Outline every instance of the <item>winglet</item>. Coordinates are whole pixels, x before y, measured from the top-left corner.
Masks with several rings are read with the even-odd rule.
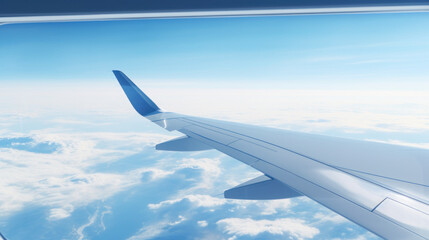
[[[160,111],[160,108],[146,95],[122,72],[117,70],[113,70],[114,74],[132,105],[137,112],[143,116],[146,116],[154,113]]]
[[[4,236],[0,231],[0,240],[7,240],[5,236],[4,238]]]

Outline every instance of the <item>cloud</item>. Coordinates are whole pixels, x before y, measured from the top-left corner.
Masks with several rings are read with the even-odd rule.
[[[175,171],[174,170],[170,171],[157,168],[154,168],[150,167],[152,168],[147,168],[139,170],[140,173],[150,173],[150,176],[151,180],[156,180],[164,178],[175,173]]]
[[[311,239],[320,232],[317,228],[307,225],[304,220],[291,218],[283,218],[272,220],[254,220],[250,218],[224,218],[226,219],[218,220],[217,225],[226,233],[231,235],[242,236],[247,235],[253,237],[265,232],[275,235],[281,235],[288,234],[295,238],[300,239]]]
[[[184,158],[176,169],[177,170],[189,168],[194,169],[199,169],[203,171],[201,178],[198,183],[194,186],[185,190],[182,194],[186,192],[187,193],[191,193],[197,190],[206,189],[213,189],[214,181],[221,175],[222,171],[220,167],[220,158]]]
[[[199,221],[197,222],[198,226],[203,227],[207,227],[208,225],[207,221],[201,220],[203,221]]]
[[[148,204],[148,209],[155,210],[163,208],[179,203],[183,202],[187,202],[191,203],[193,207],[204,207],[208,208],[217,207],[227,204],[234,206],[230,211],[233,212],[237,209],[244,209],[251,205],[252,205],[260,209],[259,210],[260,214],[265,215],[273,215],[279,212],[288,212],[293,205],[290,199],[272,200],[265,201],[249,200],[238,200],[219,198],[208,195],[200,194],[190,194],[178,198],[167,200],[162,201],[158,203]]]
[[[186,219],[186,218],[180,215],[179,215],[177,220],[175,221],[163,220],[155,223],[151,225],[148,225],[144,226],[138,230],[136,234],[128,238],[127,240],[141,240],[150,239],[155,237],[159,235],[164,231],[170,227],[177,225],[187,220]]]
[[[196,194],[194,195],[187,195],[181,198],[179,198],[171,200],[166,200],[156,204],[148,204],[148,208],[153,210],[161,208],[178,203],[183,201],[187,201],[193,204],[194,206],[199,207],[213,207],[220,206],[226,203],[226,200],[221,198],[217,198],[207,195]]]
[[[157,236],[163,232],[166,227],[170,225],[168,221],[159,221],[154,224],[142,227],[136,234],[128,238],[127,240],[141,240],[150,239]]]
[[[262,203],[258,203],[262,205],[261,207],[263,211],[260,213],[263,215],[270,215],[275,214],[279,211],[283,211],[285,212],[289,210],[291,206],[291,200],[289,199],[280,199],[282,200],[277,200],[263,201]]]
[[[73,211],[74,210],[72,205],[67,205],[69,206],[65,206],[62,208],[55,208],[50,210],[50,213],[48,219],[51,220],[57,220],[69,217]]]
[[[49,121],[53,123],[64,124],[81,125],[98,125],[101,123],[98,123],[87,121],[78,120],[70,119],[56,118]],[[106,125],[106,123],[103,123],[103,125]]]
[[[95,213],[91,216],[89,218],[87,223],[83,225],[81,225],[76,231],[77,236],[78,234],[78,240],[82,240],[86,237],[85,236],[83,232],[86,228],[94,224],[98,215],[98,208]]]
[[[429,125],[426,117],[429,112],[429,92],[420,89],[414,90],[388,90],[371,88],[371,90],[359,90],[347,89],[331,90],[269,89],[224,89],[217,91],[205,89],[192,90],[192,94],[185,90],[177,91],[177,89],[163,89],[161,94],[166,107],[181,113],[215,118],[260,125],[264,125],[310,132],[321,132],[333,129],[344,131],[355,131],[404,132],[418,132],[424,130],[429,130]],[[184,104],[184,102],[199,102],[199,104]]]
[[[370,232],[366,232],[365,234],[358,235],[354,237],[347,238],[341,237],[343,238],[334,238],[331,240],[362,240],[377,239],[375,240],[381,239],[375,235],[374,234]]]
[[[29,204],[49,206],[48,219],[52,221],[69,217],[77,207],[86,205],[94,201],[108,198],[141,182],[141,173],[149,173],[151,182],[171,175],[182,169],[197,169],[202,171],[201,178],[192,186],[182,190],[171,199],[147,205],[150,209],[155,210],[182,202],[188,202],[194,207],[211,208],[229,204],[236,206],[256,206],[262,215],[273,215],[290,210],[293,205],[290,200],[267,201],[242,201],[228,200],[209,196],[206,190],[215,187],[223,175],[219,158],[188,158],[166,165],[112,173],[93,171],[95,165],[107,165],[120,159],[139,152],[144,148],[166,140],[171,137],[157,134],[126,132],[119,133],[111,132],[88,133],[80,131],[73,133],[59,133],[57,129],[32,131],[28,136],[38,143],[49,142],[59,145],[58,150],[50,154],[37,153],[18,149],[8,148],[0,149],[0,168],[2,196],[0,196],[0,217],[18,211]],[[224,91],[193,90],[192,94],[186,94],[186,90],[170,89],[170,96],[167,90],[159,90],[163,107],[180,112],[237,121],[304,131],[323,131],[334,129],[352,132],[363,132],[369,130],[388,132],[408,132],[429,130],[429,126],[426,118],[429,108],[429,93],[421,91],[340,91],[278,90],[268,89],[258,90],[228,89]],[[279,234],[289,234],[297,238],[311,238],[317,234],[318,230],[305,224],[302,220],[287,218],[272,220],[255,220],[243,218],[225,218],[216,224],[233,238],[244,235],[255,236],[262,233]],[[46,102],[43,106],[57,110],[93,113],[97,115],[134,116],[132,108],[126,100],[118,105],[110,93],[101,98],[95,99],[96,105],[80,104],[83,100],[68,99],[69,104]],[[133,239],[149,238],[158,235],[168,228],[185,220],[179,219],[154,222],[154,225],[144,226]],[[79,127],[93,123],[91,121],[69,120],[61,118],[52,118],[54,122],[70,127]],[[314,219],[341,224],[342,218],[335,215],[316,215]],[[17,122],[26,116],[0,116],[0,124],[7,124]],[[248,234],[245,229],[239,231],[241,221],[248,228],[254,227],[257,233]],[[39,116],[43,111],[39,107],[25,118]],[[7,134],[11,137],[23,136],[0,130],[3,135]],[[184,104],[184,102],[197,102],[192,99],[197,100],[202,104]],[[88,94],[87,100],[94,100],[93,95]],[[286,225],[298,226],[292,230]],[[68,90],[57,95],[67,94]],[[84,233],[85,227],[80,232]]]
[[[179,224],[186,220],[186,218],[181,215],[179,215],[178,218],[178,220],[173,222],[170,222],[169,225],[172,226]]]
[[[198,158],[186,158],[177,162],[173,160],[171,169],[164,169],[167,166],[138,168],[130,171],[110,173],[94,171],[95,166],[109,164],[127,156],[140,152],[143,148],[171,138],[165,135],[146,133],[116,133],[106,132],[84,133],[60,133],[50,130],[33,131],[30,135],[14,134],[5,137],[9,140],[0,151],[0,174],[3,178],[0,184],[3,193],[0,197],[0,217],[4,217],[22,209],[28,204],[32,204],[50,207],[48,219],[52,221],[66,218],[70,216],[75,208],[86,205],[97,200],[106,199],[137,184],[142,181],[142,174],[149,173],[150,181],[158,180],[169,176],[182,169],[199,169],[203,170],[202,179],[192,189],[210,188],[214,179],[221,174],[220,159]],[[24,148],[20,141],[25,138],[31,145],[38,146],[42,143],[55,146],[54,150],[47,153],[35,151],[39,148]],[[197,195],[189,195],[187,199],[199,206],[206,206],[210,201],[219,202],[207,196]],[[168,202],[160,204],[166,205]]]
[[[346,131],[370,130],[390,132],[429,130],[429,125],[426,119],[429,109],[429,94],[419,85],[412,90],[406,91],[401,88],[394,90],[385,90],[387,85],[392,86],[382,81],[378,90],[370,86],[359,88],[368,90],[355,90],[356,86],[352,85],[347,89],[332,90],[332,85],[327,89],[315,90],[283,89],[209,89],[205,88],[191,89],[163,88],[149,90],[158,98],[156,102],[168,109],[187,114],[228,119],[243,122],[289,128],[304,131],[323,131],[331,129],[341,129]],[[54,115],[51,121],[66,125],[77,125],[87,123],[100,124],[96,121],[89,123],[86,119],[77,117],[84,113],[93,117],[98,115],[109,116],[136,116],[127,100],[114,84],[101,86],[97,86],[98,91],[95,98],[92,83],[85,88],[72,82],[71,86],[63,85],[49,88],[38,86],[28,86],[24,89],[20,86],[11,86],[0,95],[0,100],[7,104],[1,105],[5,110],[0,117],[0,124],[8,124],[19,121],[23,114],[17,112],[17,104],[9,104],[22,102],[22,98],[31,99],[31,105],[22,110],[26,116],[44,116],[47,112]],[[344,56],[323,56],[319,58],[313,58],[313,61],[322,61],[343,60]],[[65,112],[74,119],[66,119],[57,113]],[[317,119],[324,119],[324,122],[317,122]],[[24,94],[15,94],[18,90]],[[75,98],[78,91],[80,98]],[[185,104],[196,102],[200,104]],[[378,124],[386,124],[384,127]]]
[[[104,224],[104,216],[107,214],[111,214],[112,212],[110,207],[106,206],[104,206],[105,210],[100,213],[100,209],[98,207],[96,210],[93,214],[88,217],[88,222],[80,226],[76,229],[75,228],[74,233],[78,238],[76,239],[81,240],[86,239],[86,237],[84,233],[85,229],[92,226],[99,221],[99,225],[103,231],[107,230]]]
[[[220,163],[220,158],[184,158],[179,160],[175,159],[166,159],[166,161],[161,159],[158,163],[158,167],[150,167],[142,169],[138,172],[143,173],[149,173],[151,180],[156,180],[164,178],[168,176],[173,175],[179,171],[185,169],[194,169],[203,170],[200,176],[201,178],[195,186],[186,189],[187,192],[193,192],[199,189],[212,189],[213,181],[221,174]]]
[[[0,185],[2,192],[0,196],[0,217],[4,217],[22,209],[27,204],[51,207],[48,217],[49,220],[57,220],[69,217],[76,207],[83,206],[94,201],[106,199],[141,182],[141,174],[145,172],[152,172],[152,180],[168,176],[171,172],[155,168],[139,168],[134,170],[118,173],[98,172],[90,169],[99,164],[104,164],[116,161],[126,156],[139,152],[145,146],[150,145],[154,142],[169,138],[163,135],[136,133],[76,133],[72,134],[62,133],[45,133],[39,131],[23,138],[30,138],[35,145],[42,143],[51,143],[57,146],[55,151],[51,153],[43,153],[13,148],[13,143],[8,147],[0,148],[0,174],[2,178]],[[22,135],[16,135],[7,136],[11,139],[21,139]],[[128,146],[125,150],[123,146]]]
[[[318,223],[322,223],[331,222],[336,224],[340,224],[349,222],[347,219],[337,214],[332,212],[328,213],[323,213],[319,212],[314,215],[314,218],[320,221],[316,222]]]
[[[104,216],[108,214],[112,214],[112,212],[111,207],[107,206],[105,206],[105,210],[101,213],[100,217],[100,221],[101,229],[102,227],[103,231],[107,229],[106,228],[104,222]]]
[[[212,176],[210,177],[216,177],[220,175],[221,173],[221,169],[219,168],[220,160],[221,159],[215,158],[197,158],[199,159],[193,158],[184,158],[179,166],[179,168],[191,168],[204,170],[205,174]]]

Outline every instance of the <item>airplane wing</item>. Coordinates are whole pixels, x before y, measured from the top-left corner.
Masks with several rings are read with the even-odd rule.
[[[385,239],[429,239],[429,151],[423,149],[372,142],[352,140],[283,130],[189,116],[163,111],[144,94],[126,75],[119,71],[113,71],[120,84],[136,111],[154,123],[169,131],[179,131],[185,136],[157,145],[158,150],[185,151],[193,151],[215,149],[236,159],[265,174],[224,192],[225,198],[246,199],[274,199],[295,197],[303,195],[312,199]]]
[[[5,238],[1,232],[0,233],[0,240],[7,240],[6,237]]]

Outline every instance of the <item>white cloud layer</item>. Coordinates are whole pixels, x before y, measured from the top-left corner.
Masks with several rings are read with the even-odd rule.
[[[250,218],[224,218],[226,219],[219,220],[217,224],[223,231],[231,235],[242,236],[247,235],[253,237],[265,232],[272,234],[279,235],[283,235],[287,234],[297,239],[311,239],[320,232],[317,228],[307,225],[304,220],[291,218],[283,218],[272,220],[254,220]]]
[[[162,99],[163,105],[176,112],[202,116],[231,119],[235,121],[284,127],[304,131],[325,131],[331,129],[338,129],[351,132],[357,132],[371,130],[385,132],[415,132],[423,130],[429,130],[429,92],[425,91],[373,90],[312,90],[244,89],[193,89],[191,94],[183,90],[164,89],[155,91]],[[192,103],[197,102],[200,104],[184,104],[184,102]],[[181,101],[177,101],[180,97]]]
[[[0,174],[2,178],[0,185],[2,192],[0,196],[0,217],[6,216],[23,208],[28,204],[52,207],[48,216],[48,220],[58,220],[68,217],[76,207],[86,205],[93,201],[105,199],[140,182],[141,174],[145,172],[152,172],[152,180],[167,176],[170,172],[154,168],[142,168],[122,173],[115,173],[95,172],[87,169],[98,164],[105,164],[137,152],[143,147],[162,140],[166,139],[166,136],[153,134],[123,133],[95,133],[73,134],[59,133],[55,134],[39,132],[31,135],[36,143],[47,142],[58,144],[60,149],[52,153],[38,153],[10,148],[0,148]],[[122,150],[121,145],[131,145],[129,150]],[[114,140],[115,144],[111,144],[109,140]]]
[[[158,105],[170,111],[187,114],[230,119],[250,123],[285,127],[306,131],[323,131],[329,129],[340,129],[352,132],[370,130],[389,132],[412,132],[424,130],[429,130],[429,124],[427,120],[429,113],[429,92],[424,89],[412,90],[355,90],[351,89],[341,90],[271,89],[267,88],[261,89],[215,89],[201,88],[195,89],[177,88],[171,89],[161,86],[161,88],[148,88],[144,89],[155,101]],[[33,117],[54,112],[66,112],[70,115],[77,116],[82,113],[91,113],[91,116],[130,116],[137,117],[128,101],[115,83],[108,80],[109,84],[97,85],[98,92],[93,91],[95,86],[88,83],[84,88],[79,84],[45,87],[29,85],[24,87],[15,85],[5,86],[0,95],[0,102],[18,104],[3,104],[0,119],[0,124],[9,124],[13,115],[15,123],[24,116]],[[61,118],[57,115],[52,121],[57,123],[72,124],[95,124],[78,118],[70,119]],[[154,86],[160,87],[158,83]]]
[[[223,175],[219,159],[198,158],[186,158],[170,169],[152,167],[138,169],[121,173],[106,173],[87,170],[97,164],[107,164],[129,155],[140,151],[146,146],[161,142],[169,138],[163,135],[140,133],[117,133],[105,132],[64,134],[54,129],[33,132],[31,136],[37,142],[52,142],[60,145],[60,150],[50,154],[36,153],[14,149],[0,149],[0,188],[3,192],[0,196],[0,218],[23,209],[28,204],[46,206],[50,208],[47,218],[52,221],[68,218],[77,207],[86,205],[94,201],[106,199],[139,183],[142,173],[150,173],[150,180],[158,180],[186,168],[198,169],[204,171],[199,182],[189,188],[183,189],[172,199],[150,204],[148,208],[155,210],[186,201],[197,207],[215,208],[227,204],[243,207],[254,205],[260,208],[261,215],[272,215],[290,210],[293,203],[289,200],[267,201],[245,201],[227,200],[197,193],[202,190],[212,189],[216,179]],[[304,131],[325,131],[331,129],[353,132],[360,132],[370,130],[382,132],[416,132],[429,130],[429,93],[422,91],[334,91],[330,90],[218,89],[151,89],[150,95],[158,105],[172,111],[236,121],[281,127]],[[56,87],[58,91],[42,88],[25,88],[20,95],[16,95],[16,88],[7,89],[0,94],[0,102],[5,102],[0,118],[0,126],[7,127],[24,119],[33,119],[47,113],[55,115],[49,123],[67,126],[99,126],[98,122],[82,120],[78,117],[71,119],[63,117],[56,112],[77,116],[82,113],[94,115],[129,117],[138,117],[115,83],[111,87],[98,91],[82,91],[81,85],[73,88]],[[218,227],[233,238],[240,236],[256,236],[262,233],[291,236],[298,239],[309,239],[317,235],[320,231],[302,220],[293,218],[283,218],[272,220],[256,220],[249,218],[225,218],[217,222]],[[182,223],[186,218],[179,215],[176,220],[164,220],[141,228],[131,239],[147,239],[157,236],[169,227]],[[340,224],[347,220],[338,215],[318,213],[313,218],[319,221]],[[77,229],[78,236],[82,239],[85,228],[93,224],[97,217],[111,212],[108,210],[100,214],[98,212],[89,218],[87,223]],[[20,136],[7,129],[0,129],[1,135]],[[205,227],[209,223],[205,221],[197,221],[198,226]],[[402,144],[410,144],[392,139],[389,143]],[[25,101],[18,107],[8,103]],[[426,143],[412,146],[428,147]]]

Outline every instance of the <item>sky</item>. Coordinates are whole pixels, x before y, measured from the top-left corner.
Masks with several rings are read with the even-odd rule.
[[[179,135],[167,132],[139,116],[130,105],[111,72],[115,69],[122,70],[163,109],[181,113],[313,133],[428,148],[429,118],[429,42],[429,13],[401,13],[304,16],[172,19],[94,22],[14,24],[0,26],[0,177],[0,231],[10,239],[278,239],[379,239],[367,231],[305,197],[274,201],[236,201],[222,199],[223,191],[259,175],[256,171],[229,157],[214,151],[190,153],[155,152],[154,145]]]
[[[151,81],[188,81],[198,84],[210,81],[224,81],[231,82],[238,87],[246,84],[270,87],[260,81],[267,81],[286,86],[296,87],[305,84],[319,88],[329,83],[328,89],[338,85],[342,87],[376,84],[378,88],[395,86],[404,87],[404,82],[422,83],[427,75],[429,34],[426,30],[427,13],[402,13],[400,14],[366,14],[271,17],[179,19],[138,20],[134,21],[22,24],[2,26],[0,33],[0,60],[2,81],[42,81],[102,81],[112,75],[108,70],[118,69]]]

